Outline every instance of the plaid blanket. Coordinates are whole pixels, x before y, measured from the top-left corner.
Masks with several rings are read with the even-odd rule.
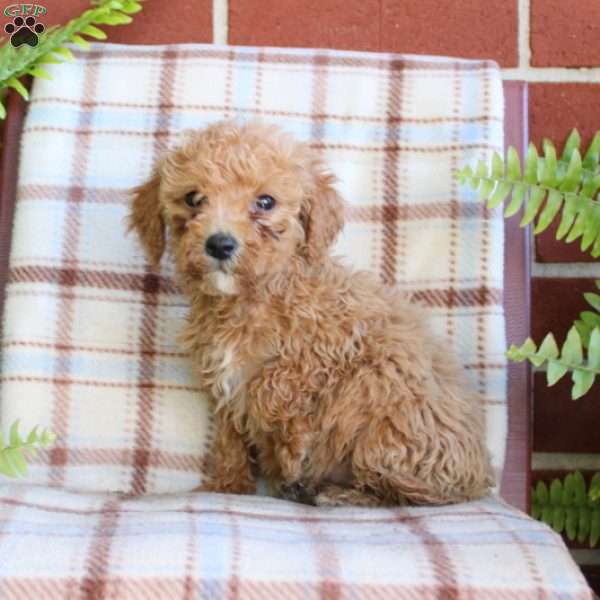
[[[211,426],[210,417],[175,338],[187,309],[167,261],[158,276],[148,268],[134,238],[124,234],[128,189],[144,179],[157,155],[177,139],[178,131],[226,117],[260,116],[278,123],[321,150],[341,179],[340,188],[350,205],[348,224],[337,249],[353,264],[375,270],[430,307],[436,331],[449,337],[486,402],[489,442],[498,470],[504,455],[505,419],[504,324],[502,310],[502,222],[498,214],[489,214],[451,178],[454,168],[502,147],[502,101],[498,68],[486,62],[318,51],[217,48],[210,46],[126,47],[106,45],[77,56],[78,62],[53,70],[53,81],[36,81],[25,126],[2,346],[1,423],[21,417],[25,426],[48,425],[60,436],[56,446],[36,459],[28,485],[0,484],[0,595],[4,598],[233,598],[309,599],[314,598],[590,598],[590,593],[558,535],[494,498],[450,507],[377,509],[318,509],[272,499],[186,492],[200,481]]]
[[[211,494],[189,494],[127,498],[114,495],[82,494],[30,486],[5,486],[0,489],[0,586],[2,598],[19,600],[33,597],[51,600],[69,598],[167,599],[180,598],[224,598],[298,600],[325,599],[410,599],[459,598],[528,600],[532,598],[585,600],[593,598],[557,533],[499,501],[491,499],[447,507],[379,509],[319,509],[268,498]]]
[[[96,44],[90,52],[76,52],[76,62],[49,67],[53,80],[36,79],[24,128],[2,345],[1,420],[5,427],[18,417],[26,428],[38,424],[51,428],[59,437],[54,447],[36,458],[29,481],[79,491],[117,491],[138,494],[189,491],[200,483],[212,421],[189,366],[175,339],[188,309],[174,283],[172,265],[165,259],[161,273],[152,273],[134,236],[125,235],[129,189],[145,179],[158,155],[177,140],[183,129],[201,127],[224,117],[243,119],[257,116],[277,124],[319,149],[340,179],[339,188],[349,205],[347,225],[335,250],[356,267],[371,269],[430,307],[433,327],[455,345],[472,383],[485,397],[489,446],[498,472],[502,466],[506,433],[504,317],[502,307],[503,222],[500,211],[487,212],[470,190],[460,189],[453,175],[456,168],[502,148],[503,102],[499,69],[493,62],[346,52],[181,45],[145,47]]]

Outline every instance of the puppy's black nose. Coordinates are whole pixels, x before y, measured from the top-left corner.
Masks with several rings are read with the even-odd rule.
[[[236,240],[230,234],[218,233],[210,236],[206,241],[205,248],[208,255],[220,260],[225,260],[231,257],[239,245]]]

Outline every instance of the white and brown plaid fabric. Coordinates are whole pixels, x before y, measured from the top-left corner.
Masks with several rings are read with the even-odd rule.
[[[436,599],[517,600],[545,599],[592,600],[592,595],[558,534],[500,501],[493,499],[444,507],[377,509],[320,509],[267,498],[213,494],[182,494],[125,498],[114,495],[76,494],[51,487],[0,486],[0,597],[9,600],[36,598],[47,600],[79,599],[164,600],[183,598],[261,600],[432,600]]]
[[[502,306],[503,227],[500,211],[486,212],[471,191],[460,188],[453,174],[458,167],[502,148],[503,102],[499,69],[494,63],[440,58],[306,50],[264,49],[185,45],[146,47],[98,45],[72,63],[51,69],[52,81],[36,80],[24,128],[16,210],[4,320],[1,421],[7,425],[19,416],[26,427],[41,423],[58,434],[57,445],[36,460],[30,481],[78,490],[140,493],[190,491],[200,482],[210,431],[210,416],[176,338],[187,308],[173,281],[172,267],[167,259],[160,275],[150,271],[134,236],[125,235],[128,190],[145,179],[159,153],[178,140],[181,130],[201,127],[218,119],[259,117],[278,124],[320,150],[340,179],[339,187],[349,205],[348,222],[336,250],[357,267],[374,270],[430,307],[435,331],[453,341],[474,386],[482,392],[486,402],[489,444],[498,471],[503,463],[506,429],[504,320]]]
[[[55,446],[37,458],[26,485],[0,484],[0,595],[4,598],[275,598],[279,599],[344,598],[590,598],[588,589],[557,534],[495,499],[442,508],[318,509],[266,498],[189,493],[200,482],[211,425],[205,402],[174,339],[186,312],[186,301],[177,291],[168,259],[158,275],[150,270],[134,237],[125,235],[128,189],[146,178],[156,157],[178,138],[179,132],[220,119],[260,117],[277,123],[320,150],[340,179],[339,187],[349,204],[349,220],[337,249],[355,266],[372,269],[431,307],[434,328],[453,342],[470,376],[486,400],[489,442],[497,469],[502,466],[506,425],[501,216],[487,211],[452,178],[455,168],[502,148],[502,96],[498,68],[491,62],[323,51],[195,46],[137,47],[95,45],[90,53],[77,53],[77,62],[52,69],[53,81],[36,80],[25,125],[2,343],[1,421],[5,426],[19,416],[25,426],[46,425],[60,436]]]

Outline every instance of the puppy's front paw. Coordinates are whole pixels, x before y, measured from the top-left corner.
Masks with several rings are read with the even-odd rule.
[[[282,482],[278,487],[279,496],[284,499],[305,504],[314,505],[314,500],[316,492],[313,488],[300,482],[294,482],[288,483]]]

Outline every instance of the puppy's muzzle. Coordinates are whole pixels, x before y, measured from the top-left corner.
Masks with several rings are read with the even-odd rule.
[[[238,247],[238,242],[233,236],[223,233],[218,233],[210,236],[206,241],[205,250],[208,255],[219,260],[227,260],[233,255]]]

